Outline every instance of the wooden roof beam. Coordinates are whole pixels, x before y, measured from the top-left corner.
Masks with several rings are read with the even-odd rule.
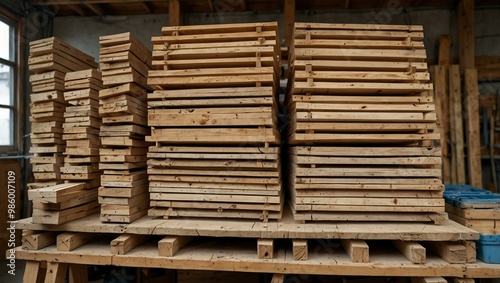
[[[105,11],[100,5],[96,4],[91,4],[87,2],[83,1],[84,5],[88,8],[94,13],[97,15],[101,16],[101,17],[106,15],[106,13]]]
[[[85,11],[80,5],[76,4],[68,4],[67,6],[72,9],[72,10],[76,12],[81,16],[86,16],[87,13]]]
[[[295,0],[285,0],[284,3],[284,31],[285,47],[289,47],[292,39],[295,21]]]
[[[180,3],[179,0],[169,0],[169,26],[179,26],[183,24],[183,19],[182,8]]]
[[[154,9],[153,8],[150,3],[146,2],[140,2],[141,5],[147,13],[152,13]]]

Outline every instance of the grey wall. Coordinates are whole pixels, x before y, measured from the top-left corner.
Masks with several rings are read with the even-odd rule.
[[[429,59],[433,60],[437,58],[438,41],[441,34],[450,34],[453,40],[452,57],[458,57],[456,23],[456,11],[452,9],[404,9],[396,7],[391,9],[363,11],[352,10],[348,11],[298,11],[296,17],[297,22],[357,23],[392,24],[408,24],[423,25],[425,33],[425,43]],[[150,36],[161,35],[161,27],[168,24],[168,15],[140,15],[142,16],[111,17],[107,18],[95,17],[55,17],[53,35],[61,38],[97,58],[99,53],[98,37],[102,35],[130,31],[151,47]],[[496,24],[500,18],[500,7],[480,8],[476,9],[475,18],[476,56],[500,56],[500,33]],[[205,24],[278,21],[282,28],[283,18],[281,11],[257,13],[250,12],[234,13],[188,14],[185,18],[185,24]]]

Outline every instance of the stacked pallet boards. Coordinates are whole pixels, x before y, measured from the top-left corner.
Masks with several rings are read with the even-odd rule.
[[[106,88],[99,92],[99,114],[103,120],[100,133],[102,144],[99,154],[100,158],[99,168],[103,171],[99,193],[99,202],[101,206],[101,221],[108,222],[130,223],[147,214],[149,206],[149,199],[146,163],[148,145],[145,141],[145,136],[150,134],[150,129],[147,125],[147,93],[149,88],[147,84],[147,73],[151,66],[151,51],[146,47],[130,33],[100,36],[100,61],[103,83]]]
[[[35,182],[30,184],[28,188],[39,188],[56,185],[61,182],[60,168],[63,161],[63,153],[65,149],[65,143],[63,139],[63,131],[64,115],[66,104],[63,94],[65,73],[90,68],[97,68],[94,58],[76,49],[70,45],[59,39],[52,37],[30,42],[29,70],[34,73],[30,78],[33,92],[30,96],[31,102],[30,106],[31,136],[31,144],[30,153],[34,155],[30,161],[33,167]]]
[[[257,23],[253,24],[239,24],[169,27],[162,28],[163,36],[153,38],[153,70],[149,72],[148,83],[158,89],[148,95],[148,122],[152,129],[146,140],[155,143],[148,151],[148,174],[150,182],[151,215],[167,217],[206,217],[268,219],[277,219],[281,217],[283,199],[280,177],[280,136],[277,128],[279,75],[280,66],[279,59],[280,52],[277,23]]]
[[[290,202],[296,219],[303,221],[430,221],[437,223],[445,220],[441,175],[441,148],[436,145],[439,137],[436,126],[436,115],[429,82],[423,38],[422,26],[399,26],[296,23],[289,58],[290,76],[286,100],[287,108],[291,118],[285,133],[289,145],[288,150],[291,159],[287,181],[290,189]]]

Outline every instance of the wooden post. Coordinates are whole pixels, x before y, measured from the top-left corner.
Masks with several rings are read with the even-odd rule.
[[[169,26],[179,26],[183,24],[183,18],[181,6],[179,0],[169,0]]]
[[[293,34],[294,34],[295,12],[295,0],[285,0],[284,3],[284,29],[285,47],[289,48],[292,41]]]
[[[458,65],[451,65],[449,72],[449,99],[450,121],[450,127],[452,146],[452,160],[454,161],[452,165],[453,172],[452,176],[456,176],[452,183],[464,184],[466,183],[465,176],[465,166],[464,147],[463,128],[462,109],[461,88],[460,71]]]
[[[448,148],[449,128],[448,105],[448,94],[446,90],[446,70],[444,66],[433,66],[433,73],[434,93],[434,97],[436,112],[438,119],[441,138],[440,142],[442,147],[443,169],[443,182],[447,184],[451,183],[451,166],[449,156]]]
[[[458,37],[459,59],[460,69],[462,75],[466,69],[470,69],[475,68],[475,60],[474,29],[474,0],[460,0],[458,7]]]
[[[64,283],[66,278],[66,276],[68,269],[68,263],[48,262],[47,264],[47,268],[45,280],[45,283]]]
[[[439,65],[446,66],[447,68],[450,64],[450,57],[451,43],[451,39],[450,35],[443,35],[440,37],[439,44],[439,53],[438,57]]]
[[[481,150],[480,140],[479,106],[478,78],[476,69],[465,69],[465,83],[467,123],[466,127],[467,137],[468,168],[470,184],[477,187],[482,187]]]

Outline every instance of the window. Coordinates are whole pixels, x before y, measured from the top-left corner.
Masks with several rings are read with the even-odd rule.
[[[17,26],[15,22],[0,13],[0,152],[12,152],[18,150],[18,127],[19,123],[18,114],[18,98],[17,91],[18,73]]]

